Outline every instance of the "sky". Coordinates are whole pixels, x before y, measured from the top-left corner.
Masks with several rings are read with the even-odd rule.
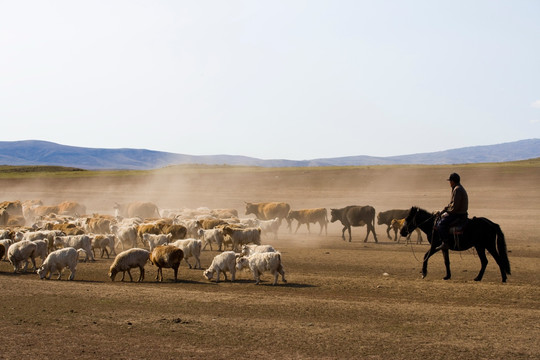
[[[94,0],[90,1],[0,0],[0,141],[45,140],[67,145],[97,148],[138,148],[193,155],[242,155],[259,158],[301,160],[361,155],[389,156],[431,152],[470,146],[495,144],[540,137],[540,1],[456,0],[450,1],[334,0],[236,1]]]

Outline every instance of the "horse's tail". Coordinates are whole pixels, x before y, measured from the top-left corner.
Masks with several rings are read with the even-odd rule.
[[[496,229],[497,241],[497,250],[499,254],[500,259],[502,263],[502,267],[506,272],[509,276],[511,273],[510,264],[509,259],[507,253],[507,248],[505,238],[503,233],[499,225],[498,224],[494,224]]]

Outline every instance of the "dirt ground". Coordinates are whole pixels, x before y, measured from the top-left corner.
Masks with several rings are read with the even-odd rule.
[[[327,236],[318,234],[319,226],[313,224],[309,235],[305,226],[291,235],[283,225],[277,239],[263,237],[263,243],[269,243],[281,251],[288,282],[272,286],[269,274],[263,275],[263,282],[256,286],[249,272],[238,272],[236,282],[207,282],[200,270],[190,270],[184,263],[179,272],[180,281],[174,284],[172,270],[164,269],[165,283],[155,282],[156,268],[148,264],[144,283],[111,282],[106,275],[113,258],[78,264],[75,281],[57,280],[41,280],[33,273],[13,274],[9,262],[0,261],[0,327],[5,338],[0,350],[0,359],[33,357],[39,358],[138,359],[234,359],[238,358],[333,359],[540,359],[540,242],[535,230],[540,214],[540,166],[463,166],[328,168],[324,169],[242,169],[226,167],[179,168],[135,175],[61,178],[0,179],[0,201],[39,199],[49,206],[67,199],[86,204],[88,212],[111,213],[114,202],[137,200],[154,202],[162,209],[197,208],[236,208],[244,217],[244,202],[287,201],[293,209],[317,207],[335,208],[350,205],[373,205],[377,211],[418,206],[430,211],[439,210],[449,202],[450,188],[446,179],[451,171],[459,172],[470,199],[470,216],[485,216],[500,225],[506,238],[512,270],[507,283],[503,284],[496,262],[488,255],[489,263],[482,282],[473,282],[481,264],[473,251],[451,253],[452,279],[444,282],[444,264],[440,252],[430,259],[428,278],[420,279],[421,260],[428,246],[399,244],[386,237],[385,227],[377,225],[378,244],[371,237],[364,243],[366,227],[353,228],[353,239],[351,243],[341,240],[341,226],[330,223]],[[218,251],[204,251],[201,259],[203,268],[208,266]]]

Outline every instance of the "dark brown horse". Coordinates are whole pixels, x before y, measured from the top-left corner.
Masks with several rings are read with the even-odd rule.
[[[481,269],[474,281],[481,281],[485,271],[488,261],[485,253],[486,249],[493,257],[499,266],[502,278],[502,282],[506,282],[507,278],[507,274],[510,275],[510,267],[504,235],[501,230],[499,225],[485,218],[480,218],[474,217],[467,222],[463,229],[463,233],[455,236],[455,240],[450,246],[450,250],[459,251],[467,250],[473,247],[476,249],[481,262]],[[417,207],[412,207],[409,212],[405,220],[405,224],[400,232],[402,236],[406,236],[416,228],[420,228],[426,235],[431,246],[424,256],[422,272],[423,278],[427,275],[427,266],[429,258],[439,250],[435,249],[441,244],[441,240],[437,231],[434,230],[436,215],[426,211]],[[451,278],[449,255],[448,250],[442,250],[446,267],[446,275],[444,279],[447,280]]]

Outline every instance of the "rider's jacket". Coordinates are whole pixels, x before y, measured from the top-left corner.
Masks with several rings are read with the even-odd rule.
[[[451,214],[458,215],[467,215],[468,209],[468,196],[466,191],[461,184],[457,184],[457,185],[453,187],[452,192],[451,201],[445,209],[445,211]]]

